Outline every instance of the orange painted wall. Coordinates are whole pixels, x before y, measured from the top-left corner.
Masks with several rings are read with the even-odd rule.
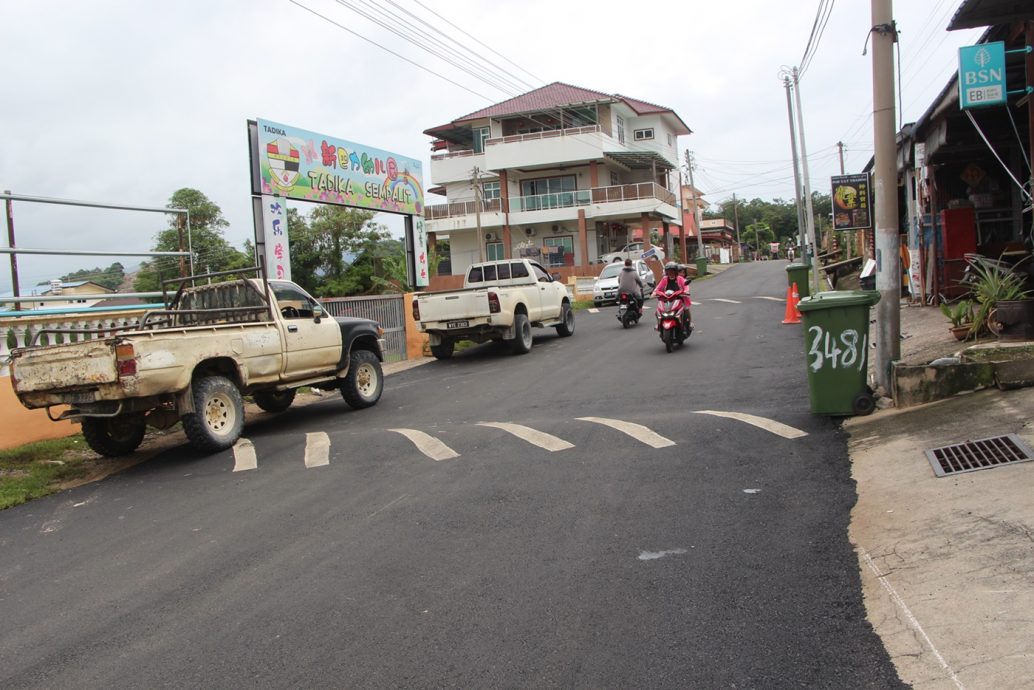
[[[59,422],[51,422],[44,409],[29,410],[22,406],[14,394],[9,377],[0,377],[0,449],[8,449],[36,441],[65,437],[78,433],[80,426],[67,421]]]
[[[412,315],[412,302],[414,298],[414,293],[406,293],[404,296],[404,304],[406,324],[406,338],[407,360],[417,360],[424,356],[425,347],[428,343],[428,338],[427,334],[418,332],[415,322]]]

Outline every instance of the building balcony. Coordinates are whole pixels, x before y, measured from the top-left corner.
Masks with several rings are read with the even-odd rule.
[[[657,214],[678,224],[682,219],[676,206],[676,194],[652,182],[610,186],[590,189],[513,198],[509,200],[510,224],[515,225],[569,221],[577,219],[579,209],[583,209],[587,218],[601,219],[638,217],[643,213]],[[476,227],[475,201],[447,203],[425,207],[425,219],[428,223],[428,230],[436,233]],[[485,201],[481,213],[482,228],[504,225],[504,208],[500,199]]]
[[[485,169],[493,171],[506,170],[516,168],[547,168],[602,159],[605,150],[614,148],[617,142],[603,132],[598,125],[558,130],[554,130],[489,139],[485,143]]]
[[[482,170],[486,170],[485,153],[477,153],[472,150],[462,150],[432,155],[430,169],[432,184],[440,185],[472,179],[472,171],[476,166]]]

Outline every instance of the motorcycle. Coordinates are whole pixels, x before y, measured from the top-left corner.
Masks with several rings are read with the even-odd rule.
[[[681,290],[675,290],[667,289],[663,295],[659,295],[655,314],[657,322],[656,329],[668,353],[672,352],[676,345],[681,346],[691,333],[693,329],[690,320],[689,310],[684,306],[682,298],[686,293]]]
[[[617,318],[621,323],[623,328],[627,328],[632,325],[636,325],[642,316],[642,312],[640,306],[639,301],[635,299],[628,293],[620,293],[618,303]]]

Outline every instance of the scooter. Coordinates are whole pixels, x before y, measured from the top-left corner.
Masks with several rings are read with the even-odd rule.
[[[669,290],[665,291],[663,296],[659,295],[655,314],[657,322],[656,329],[668,353],[672,352],[676,345],[682,345],[692,332],[693,328],[691,324],[689,310],[685,308],[682,298],[686,293],[681,290]]]
[[[621,323],[623,328],[627,328],[638,323],[642,315],[638,300],[635,300],[631,294],[622,292],[619,295],[617,318]]]

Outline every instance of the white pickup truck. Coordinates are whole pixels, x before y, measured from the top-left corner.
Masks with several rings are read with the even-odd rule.
[[[52,329],[35,334],[37,339],[61,342],[15,349],[11,356],[11,380],[16,395],[26,408],[46,408],[51,418],[81,420],[84,437],[92,449],[104,456],[130,454],[142,442],[146,425],[164,429],[181,420],[188,439],[199,450],[211,452],[231,447],[242,434],[244,415],[243,394],[250,394],[260,408],[275,413],[289,408],[300,386],[340,390],[345,401],[355,409],[376,405],[382,393],[383,330],[373,320],[327,316],[320,304],[293,282],[242,278],[189,288],[185,278],[165,309],[147,312],[138,325],[114,332],[97,333],[70,329]],[[69,405],[55,418],[52,408]]]
[[[472,264],[466,273],[462,290],[417,293],[413,301],[413,316],[420,331],[428,333],[432,354],[439,359],[451,358],[457,340],[470,340],[479,344],[489,340],[509,342],[512,352],[519,354],[527,353],[533,345],[532,327],[554,327],[561,337],[573,335],[575,324],[570,298],[566,287],[536,262],[526,259],[509,259]]]

